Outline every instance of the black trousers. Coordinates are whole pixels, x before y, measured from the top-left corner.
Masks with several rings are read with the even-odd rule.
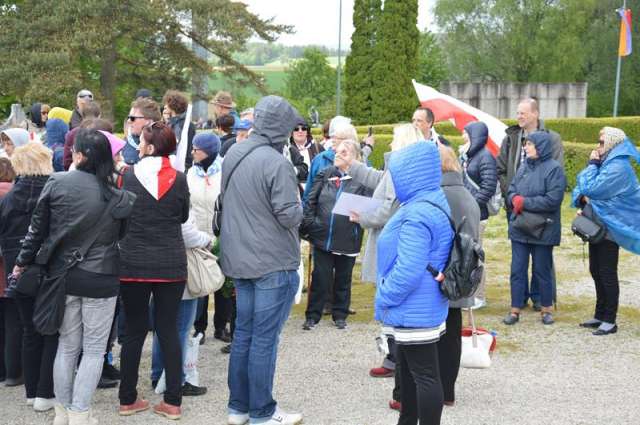
[[[122,338],[121,361],[121,379],[119,391],[119,398],[122,405],[134,404],[138,395],[137,387],[141,354],[145,339],[150,329],[149,318],[149,303],[150,297],[153,293],[155,330],[158,336],[164,359],[167,386],[164,396],[164,401],[169,404],[180,407],[182,396],[182,364],[181,343],[179,339],[177,327],[177,313],[186,282],[170,283],[127,282],[122,284],[120,292],[122,297],[126,319],[126,335]]]
[[[610,323],[616,323],[616,319],[619,299],[619,283],[618,274],[619,246],[614,242],[606,239],[597,244],[589,244],[589,262],[590,272],[595,283],[596,295],[595,319]]]
[[[226,328],[227,323],[232,322],[233,311],[234,305],[234,301],[232,297],[226,297],[223,295],[222,288],[214,293],[214,298],[215,310],[213,319],[214,329],[216,333],[223,332]],[[209,295],[198,299],[198,308],[194,325],[195,332],[204,334],[208,326],[208,315]]]
[[[455,402],[455,385],[459,371],[461,354],[461,342],[462,316],[460,308],[449,308],[446,324],[447,331],[436,344],[438,353],[440,375],[443,391],[444,401]],[[393,399],[397,401],[402,401],[400,383],[400,378],[402,365],[396,362],[395,377],[395,383],[392,395]],[[397,345],[392,339],[388,339],[390,350],[393,343],[394,348],[393,353],[397,356]]]
[[[397,361],[400,366],[400,385],[402,396],[402,406],[398,425],[417,425],[419,419],[420,425],[439,425],[443,407],[443,393],[439,370],[438,357],[438,351],[436,343],[410,345],[398,344],[397,352],[398,356]]]
[[[209,295],[202,297],[198,298],[198,302],[197,309],[196,318],[194,322],[194,329],[195,333],[202,333],[204,334],[208,326],[208,315]]]
[[[4,298],[0,298],[0,377],[4,377],[10,379],[17,379],[21,377],[23,372],[22,363],[22,337],[23,331],[17,305],[14,299]]]
[[[446,324],[446,332],[437,343],[439,363],[439,368],[445,402],[455,402],[455,385],[459,371],[461,354],[461,340],[462,316],[460,308],[449,308]]]
[[[327,298],[330,286],[333,282],[333,293],[332,316],[333,320],[347,319],[350,303],[351,293],[352,273],[356,258],[350,256],[334,254],[314,247],[313,257],[314,261],[311,284],[308,290],[308,303],[306,311],[306,318],[318,322],[320,321]]]
[[[42,335],[37,332],[33,324],[33,317],[35,302],[35,297],[21,297],[16,299],[22,323],[23,323],[22,358],[24,370],[24,380],[27,398],[43,398],[50,399],[55,397],[53,386],[53,367],[58,345],[58,335]]]

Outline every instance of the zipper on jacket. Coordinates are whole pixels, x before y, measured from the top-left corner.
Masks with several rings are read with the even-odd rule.
[[[331,244],[333,227],[335,214],[331,213],[329,232],[327,240],[326,249],[324,249],[328,252],[330,252],[330,248]],[[335,200],[337,201],[343,189],[343,185],[341,181],[340,187],[337,192],[336,195]]]

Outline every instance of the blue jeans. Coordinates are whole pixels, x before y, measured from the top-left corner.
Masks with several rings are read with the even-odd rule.
[[[198,299],[189,299],[187,300],[181,300],[178,311],[177,322],[179,339],[181,343],[183,364],[186,353],[186,345],[190,336],[190,330],[195,320],[197,307],[197,303]],[[157,334],[154,332],[152,348],[151,380],[157,380],[161,377],[164,366],[164,361]],[[184,385],[185,376],[183,371],[182,381]]]
[[[528,282],[529,257],[531,256],[532,260],[532,281],[535,280],[539,284],[540,296],[540,302],[543,307],[550,307],[553,303],[553,246],[530,244],[512,241],[512,250],[511,273],[510,279],[511,287],[511,306],[514,308],[523,308]]]
[[[231,413],[248,413],[252,424],[267,422],[273,414],[277,404],[272,395],[279,337],[290,312],[299,281],[297,270],[274,272],[257,279],[235,279],[237,302],[237,314],[235,331],[229,365],[228,382],[230,397],[228,406]]]

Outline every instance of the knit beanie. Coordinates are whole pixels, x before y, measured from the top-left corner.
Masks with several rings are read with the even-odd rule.
[[[192,146],[203,151],[211,158],[215,158],[220,150],[220,140],[216,134],[210,133],[198,133],[193,139]]]
[[[612,127],[604,127],[602,131],[603,132],[604,146],[604,151],[608,152],[614,148],[614,147],[623,142],[626,137],[625,133],[620,129]]]

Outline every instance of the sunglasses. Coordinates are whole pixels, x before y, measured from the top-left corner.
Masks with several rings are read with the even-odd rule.
[[[308,127],[303,126],[299,126],[294,128],[294,131],[308,131]]]
[[[93,99],[92,95],[81,95],[79,96],[78,97],[78,98],[82,98],[84,99],[88,98],[89,99]]]
[[[41,111],[41,115],[48,115],[49,111]]]
[[[135,122],[136,119],[143,119],[146,117],[142,116],[136,116],[130,115],[126,118],[131,122]]]

